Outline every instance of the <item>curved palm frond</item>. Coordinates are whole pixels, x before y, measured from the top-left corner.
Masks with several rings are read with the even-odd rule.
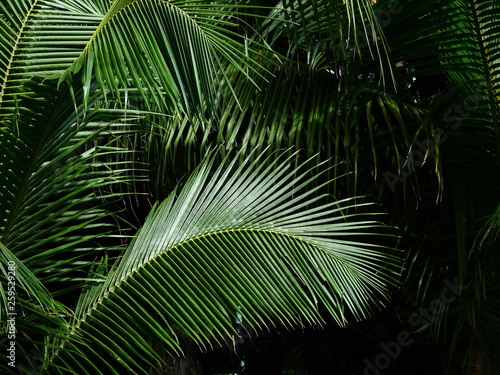
[[[248,70],[260,75],[264,71],[261,66],[250,59],[248,51],[252,51],[248,41],[239,41],[240,35],[230,29],[242,26],[235,17],[235,12],[240,6],[221,1],[174,1],[152,0],[148,1],[126,0],[116,0],[110,8],[80,56],[60,79],[60,83],[82,68],[85,86],[90,85],[94,73],[102,89],[109,90],[119,99],[124,99],[128,103],[128,88],[132,87],[137,88],[146,105],[154,104],[165,112],[183,111],[193,117],[204,117],[205,113],[210,110],[215,98],[215,75],[224,60],[235,66],[249,77]]]
[[[218,87],[217,102],[212,107],[218,121],[208,123],[195,118],[181,114],[169,117],[159,115],[157,119],[161,124],[143,146],[149,163],[157,167],[154,190],[164,196],[165,186],[174,187],[177,177],[191,172],[214,144],[224,142],[230,148],[234,143],[249,150],[262,143],[279,147],[305,147],[311,154],[318,153],[318,160],[334,157],[335,161],[346,160],[347,164],[342,168],[337,167],[329,178],[341,175],[354,169],[354,182],[349,182],[348,194],[356,191],[361,164],[374,169],[375,179],[383,173],[378,174],[377,163],[380,154],[386,153],[388,138],[385,133],[390,132],[395,148],[398,168],[394,169],[394,173],[400,173],[400,140],[390,126],[394,126],[404,134],[408,122],[415,123],[420,112],[407,103],[399,107],[395,102],[396,95],[390,91],[388,99],[376,79],[372,78],[368,85],[363,86],[362,79],[351,77],[357,73],[347,74],[343,52],[337,51],[339,43],[343,45],[348,23],[347,8],[360,20],[365,12],[373,13],[373,8],[365,9],[365,2],[357,4],[364,9],[358,10],[353,2],[347,7],[329,2],[318,2],[314,4],[288,3],[270,12],[262,22],[256,22],[256,34],[250,37],[257,41],[264,40],[274,49],[287,55],[279,64],[268,63],[272,58],[272,52],[259,64],[274,76],[267,82],[264,77],[250,70],[246,72],[236,65],[218,69],[214,77]],[[369,132],[370,144],[373,166],[363,158],[359,142]],[[162,112],[156,103],[136,103],[141,108]],[[248,51],[249,55],[260,62],[264,54]],[[325,17],[338,23],[330,27],[322,21]],[[371,50],[367,48],[358,51],[368,58]],[[285,43],[295,47],[287,52],[281,47]],[[383,133],[382,139],[375,139],[373,133]],[[412,142],[405,137],[403,146],[407,146]],[[356,105],[357,100],[362,100],[362,106]],[[329,139],[325,146],[321,141],[325,139]],[[385,122],[395,122],[387,127]],[[289,26],[290,18],[296,19]],[[339,69],[344,72],[339,78]],[[125,89],[120,95],[127,95]]]
[[[313,196],[319,188],[303,192],[308,179],[294,177],[297,171],[289,167],[294,156],[274,161],[270,167],[261,162],[262,155],[253,162],[248,157],[242,165],[236,166],[237,157],[229,164],[213,169],[214,156],[206,160],[190,178],[178,195],[175,191],[162,204],[155,208],[119,263],[106,277],[106,281],[83,293],[71,331],[81,334],[87,345],[76,345],[70,340],[63,344],[47,368],[53,373],[60,364],[67,371],[80,373],[89,357],[95,361],[92,371],[120,373],[121,365],[133,372],[141,371],[141,363],[160,361],[163,355],[152,350],[156,341],[170,356],[182,352],[174,326],[200,345],[234,339],[237,334],[234,323],[237,314],[248,331],[258,330],[270,324],[293,326],[298,323],[321,324],[320,306],[324,306],[340,325],[345,325],[350,314],[359,319],[365,317],[374,307],[382,305],[397,272],[397,260],[375,244],[354,238],[369,233],[380,233],[381,224],[345,212],[350,200],[328,202],[317,208],[307,208],[325,196]]]

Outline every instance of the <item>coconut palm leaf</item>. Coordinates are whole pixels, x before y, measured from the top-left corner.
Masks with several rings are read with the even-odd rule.
[[[97,28],[80,56],[60,79],[60,82],[82,69],[86,88],[92,82],[94,73],[102,89],[111,91],[116,97],[127,101],[128,87],[136,87],[146,104],[152,103],[166,111],[181,110],[191,115],[202,116],[209,108],[214,99],[214,78],[224,59],[235,65],[242,72],[249,70],[261,75],[262,69],[256,70],[254,66],[262,68],[250,59],[247,52],[251,50],[251,44],[238,42],[239,34],[230,29],[242,26],[234,17],[235,11],[239,6],[222,1],[211,2],[155,1],[118,0],[113,3]],[[124,94],[120,92],[121,88],[125,89]],[[88,101],[85,95],[84,102]]]
[[[70,75],[82,70],[85,91],[84,106],[88,102],[90,85],[96,77],[104,91],[110,90],[116,97],[128,102],[128,88],[137,88],[146,104],[154,103],[164,109],[185,111],[193,115],[205,114],[207,104],[213,100],[214,86],[213,76],[224,59],[243,71],[250,70],[257,72],[247,54],[251,49],[249,43],[242,44],[236,40],[240,36],[230,29],[242,26],[234,17],[234,10],[239,7],[225,2],[125,1],[108,2],[93,0],[78,2],[64,0],[40,1],[6,2],[0,7],[0,61],[2,89],[0,93],[0,102],[5,116],[12,116],[19,103],[15,100],[18,96],[30,93],[23,90],[23,82],[33,76],[60,78],[59,82],[70,81]]]
[[[366,132],[364,120],[372,127],[382,126],[384,132],[388,132],[386,121],[392,121],[403,133],[407,123],[416,122],[415,110],[409,106],[398,107],[392,97],[400,94],[390,93],[387,99],[377,80],[373,79],[368,87],[357,87],[362,82],[347,75],[338,78],[339,64],[344,68],[344,51],[338,51],[338,45],[344,43],[342,35],[347,34],[349,12],[358,19],[363,19],[364,12],[373,13],[372,8],[366,9],[364,2],[342,5],[329,2],[320,2],[313,4],[282,4],[284,8],[277,8],[269,13],[262,23],[242,12],[240,17],[251,20],[257,32],[252,38],[265,41],[268,45],[286,55],[279,64],[268,63],[273,56],[268,52],[268,58],[260,64],[275,76],[268,81],[252,71],[243,71],[236,65],[218,69],[215,81],[218,85],[218,96],[216,105],[212,105],[219,121],[207,123],[182,114],[170,117],[158,116],[159,132],[152,132],[148,142],[143,145],[150,164],[155,165],[158,172],[153,180],[158,184],[154,189],[161,196],[166,194],[161,187],[174,187],[176,178],[192,171],[215,143],[237,144],[250,150],[259,144],[271,144],[277,147],[304,147],[312,154],[319,153],[318,160],[333,157],[337,160],[346,160],[348,164],[337,168],[331,177],[342,175],[347,171],[355,170],[354,181],[347,191],[356,193],[358,171],[361,163],[366,163],[360,156],[359,146],[352,147]],[[370,138],[375,174],[377,178],[377,158],[387,150],[387,137],[384,133],[381,139]],[[369,48],[358,50],[366,60],[373,61]],[[363,95],[363,105],[354,112],[352,105]],[[383,107],[377,111],[387,114],[373,121],[374,113],[379,107]],[[255,54],[250,49],[249,53],[256,60],[263,59],[263,53]],[[295,48],[288,51],[282,49],[285,40]],[[325,17],[338,23],[326,28]],[[391,131],[394,145],[399,146],[397,136]],[[285,24],[294,18],[292,32]],[[141,108],[153,110],[151,106],[133,103]],[[323,139],[330,139],[325,148],[322,144]],[[396,146],[396,157],[400,160],[399,150]],[[154,111],[161,112],[161,108],[155,105]],[[298,25],[299,18],[307,20]],[[411,142],[406,138],[405,146]],[[294,37],[293,44],[288,38]],[[364,9],[358,11],[356,5]]]
[[[32,373],[36,369],[32,365],[42,357],[46,343],[46,335],[56,335],[66,324],[65,317],[69,315],[69,310],[62,304],[53,298],[37,276],[18,258],[6,247],[0,242],[1,278],[0,295],[1,299],[0,314],[0,329],[3,334],[0,343],[3,350],[14,350],[14,356],[7,360],[16,369]],[[17,356],[17,360],[13,358]]]
[[[116,217],[116,207],[110,206],[110,202],[117,201],[116,185],[140,180],[141,171],[124,157],[129,151],[109,144],[113,137],[131,133],[131,127],[143,120],[144,114],[103,105],[101,92],[97,90],[97,84],[92,86],[93,92],[86,112],[82,104],[75,109],[74,102],[82,102],[84,88],[73,85],[73,97],[66,86],[58,90],[54,81],[42,82],[39,77],[24,82],[24,89],[35,94],[23,98],[14,130],[6,120],[0,124],[0,140],[3,150],[0,159],[0,171],[3,181],[0,191],[0,224],[2,260],[14,262],[16,270],[16,293],[18,321],[16,342],[17,364],[19,369],[33,370],[33,364],[44,360],[55,337],[61,338],[61,328],[66,326],[73,298],[71,292],[87,282],[87,274],[97,255],[101,256],[105,253],[119,255],[125,234],[119,230],[122,224]],[[7,305],[2,304],[2,319],[5,315]],[[1,346],[3,351],[10,341],[2,341]],[[2,271],[8,263],[2,262]]]
[[[359,172],[365,167],[374,170],[372,174],[382,187],[386,185],[392,190],[399,180],[405,160],[413,160],[406,154],[411,152],[412,134],[406,130],[410,125],[418,130],[418,122],[426,114],[416,106],[408,92],[384,91],[377,78],[381,76],[380,69],[374,68],[369,48],[359,49],[363,56],[362,62],[357,60],[346,63],[344,53],[337,50],[347,29],[344,5],[335,5],[330,2],[316,2],[305,6],[295,2],[294,12],[288,3],[273,10],[259,26],[258,33],[271,47],[284,55],[278,64],[267,64],[266,68],[274,75],[268,82],[256,75],[251,76],[257,87],[249,82],[246,75],[231,66],[219,72],[218,122],[209,125],[183,117],[168,118],[162,126],[166,137],[153,140],[145,147],[156,151],[148,153],[154,157],[153,163],[168,174],[158,173],[156,181],[172,186],[164,178],[192,171],[199,161],[214,144],[223,142],[230,147],[234,145],[249,150],[263,144],[286,148],[292,147],[305,148],[310,155],[319,155],[315,162],[331,158],[336,166],[327,178],[337,177],[354,170],[353,176],[348,178],[345,194],[357,194]],[[377,166],[381,156],[395,164],[394,168],[386,169],[387,162]],[[322,20],[329,18],[340,21],[339,25],[317,21],[315,14]],[[335,179],[333,192],[339,193],[340,180]],[[285,22],[291,17],[295,20],[288,27]],[[182,158],[184,153],[190,154],[190,159]],[[224,82],[224,77],[229,77],[230,84]],[[371,184],[371,177],[366,179],[366,184]],[[285,46],[294,46],[290,51]],[[347,161],[342,165],[336,162]],[[331,12],[334,6],[337,12]]]
[[[306,170],[298,180],[294,176],[299,172],[290,167],[291,157],[274,158],[271,168],[261,161],[262,156],[253,161],[249,158],[241,165],[236,165],[237,157],[213,170],[214,157],[208,158],[190,178],[179,193],[175,192],[152,211],[146,222],[116,267],[111,270],[104,283],[98,284],[83,293],[71,331],[81,334],[87,345],[76,345],[70,339],[57,351],[47,370],[51,372],[61,370],[80,373],[119,373],[123,371],[144,372],[141,364],[161,361],[163,351],[176,356],[182,351],[176,332],[177,328],[201,346],[235,339],[235,321],[237,313],[247,331],[257,331],[270,325],[322,324],[320,307],[324,306],[340,325],[345,325],[350,314],[357,319],[365,317],[375,308],[382,305],[397,270],[396,259],[373,243],[360,240],[363,234],[380,233],[381,225],[369,218],[362,219],[355,214],[342,214],[351,200],[326,202],[318,208],[307,208],[321,198],[314,195],[316,189],[304,191]],[[95,366],[91,370],[83,363],[92,357]],[[155,352],[153,343],[161,343],[161,352]]]
[[[58,310],[55,307],[55,302],[48,292],[35,275],[6,247],[0,243],[1,274],[1,276],[4,280],[0,289],[1,298],[2,298],[0,313],[1,323],[1,331],[5,332],[5,324],[9,316],[18,315],[20,302],[16,304],[16,299],[22,296],[25,298],[32,298],[37,305],[53,313]]]
[[[420,110],[409,100],[401,99],[398,93],[382,91],[377,82],[359,82],[339,77],[327,66],[316,68],[314,61],[309,64],[298,64],[291,60],[283,63],[275,75],[263,89],[258,91],[249,87],[242,82],[234,89],[239,95],[239,103],[243,110],[238,113],[236,102],[226,105],[217,130],[217,137],[219,142],[251,148],[259,144],[267,144],[279,147],[304,147],[310,156],[317,154],[319,158],[332,158],[336,161],[345,161],[345,165],[337,165],[331,172],[336,178],[350,171],[354,172],[344,192],[348,194],[355,194],[360,184],[358,180],[359,172],[366,169],[373,171],[365,183],[374,179],[379,181],[382,186],[387,185],[393,190],[392,182],[388,184],[386,169],[379,170],[378,161],[393,157],[398,163],[388,171],[399,177],[406,154],[406,150],[411,147],[412,138],[407,129],[411,126],[417,127],[418,119],[423,117],[424,112]],[[336,181],[333,186],[335,194],[339,194]],[[383,168],[388,166],[381,163]]]

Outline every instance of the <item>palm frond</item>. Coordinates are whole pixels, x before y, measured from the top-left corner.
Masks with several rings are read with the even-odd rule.
[[[272,11],[268,19],[262,23],[262,35],[282,53],[291,58],[300,54],[306,55],[308,62],[319,52],[321,59],[326,53],[345,69],[349,69],[344,63],[353,62],[357,59],[366,59],[373,65],[374,59],[378,64],[379,82],[385,87],[386,81],[390,80],[392,85],[397,86],[390,62],[390,51],[377,12],[371,1],[361,0],[340,2],[336,1],[285,1],[280,2]],[[288,39],[286,46],[278,40],[284,37]]]
[[[5,331],[4,326],[6,321],[9,316],[15,316],[20,310],[21,301],[16,301],[21,297],[27,299],[32,299],[34,303],[44,309],[49,313],[53,313],[58,310],[55,307],[55,302],[48,292],[39,280],[11,251],[0,242],[1,273],[1,276],[4,280],[0,289],[2,299],[0,312],[1,324],[2,322],[1,331]]]
[[[252,47],[237,40],[238,34],[230,29],[241,26],[234,18],[235,10],[240,7],[221,1],[211,2],[195,1],[191,2],[177,1],[145,1],[127,0],[114,2],[80,56],[60,79],[60,83],[82,68],[86,87],[90,84],[94,73],[102,89],[109,90],[118,98],[128,102],[127,89],[132,86],[138,89],[146,105],[153,104],[169,112],[181,110],[193,117],[204,115],[214,100],[214,78],[224,59],[234,65],[243,72],[250,70],[259,74],[248,54]],[[121,93],[119,89],[124,89],[126,94]],[[84,103],[88,100],[85,95]]]
[[[249,150],[261,144],[285,148],[293,147],[307,149],[308,156],[317,155],[316,164],[320,160],[331,159],[335,167],[329,171],[327,178],[335,178],[330,190],[334,195],[347,194],[356,195],[359,187],[373,185],[373,180],[394,190],[393,184],[388,181],[387,174],[392,173],[397,178],[404,172],[402,166],[405,159],[412,160],[407,155],[414,139],[413,131],[418,132],[418,122],[426,115],[407,96],[380,88],[377,82],[339,76],[331,69],[330,62],[321,67],[313,61],[306,64],[284,59],[278,68],[273,71],[275,76],[260,91],[250,86],[230,69],[226,75],[234,77],[234,88],[239,101],[228,101],[222,106],[220,120],[216,129],[207,129],[204,134],[209,136],[198,138],[198,145],[215,141]],[[343,181],[336,178],[354,172]],[[371,173],[360,174],[368,169]],[[389,169],[389,162],[395,166]]]
[[[67,327],[67,319],[71,311],[63,304],[54,299],[38,277],[18,258],[5,246],[0,242],[1,279],[0,296],[1,300],[0,307],[0,330],[4,334],[0,343],[0,348],[5,351],[14,350],[17,360],[8,359],[10,363],[15,365],[18,370],[32,372],[37,370],[36,365],[42,357],[46,349],[46,335],[56,335]]]
[[[82,369],[82,359],[91,357],[100,363],[110,357],[118,360],[112,364],[102,364],[113,373],[119,373],[121,365],[133,372],[140,371],[140,363],[161,360],[162,354],[154,351],[147,337],[154,342],[161,342],[164,350],[172,356],[181,352],[175,326],[200,345],[234,339],[236,333],[234,324],[236,315],[240,316],[246,329],[251,332],[271,325],[321,324],[320,306],[324,306],[340,325],[345,325],[350,314],[359,319],[364,317],[384,300],[397,272],[397,260],[373,243],[360,240],[363,234],[380,232],[381,225],[374,221],[343,212],[351,200],[327,202],[317,208],[307,208],[321,198],[313,195],[317,189],[302,191],[308,183],[307,170],[296,180],[297,169],[289,167],[293,156],[277,159],[269,167],[258,158],[253,163],[249,157],[240,167],[236,165],[237,157],[213,170],[214,157],[207,159],[191,177],[179,193],[174,192],[162,204],[155,208],[117,266],[107,275],[105,283],[96,285],[82,296],[73,330],[81,334],[89,345],[74,345],[70,340],[55,355],[52,363],[63,364],[70,372]]]

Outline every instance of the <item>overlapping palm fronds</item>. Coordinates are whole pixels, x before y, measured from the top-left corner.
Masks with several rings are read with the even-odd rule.
[[[397,267],[393,258],[371,245],[343,236],[360,236],[381,226],[372,220],[359,221],[350,211],[343,216],[344,209],[359,207],[344,200],[317,206],[316,188],[305,194],[301,189],[316,178],[294,179],[302,170],[290,167],[288,157],[245,159],[246,150],[225,169],[221,166],[213,177],[209,176],[215,157],[204,163],[182,189],[178,199],[168,184],[158,183],[154,198],[168,195],[167,200],[158,206],[124,255],[121,251],[128,240],[128,226],[123,219],[124,196],[144,193],[144,177],[162,174],[147,162],[155,159],[163,167],[162,154],[156,154],[152,141],[143,149],[137,146],[151,134],[159,134],[167,157],[177,148],[200,149],[172,181],[193,168],[219,138],[211,136],[227,104],[248,110],[237,88],[244,79],[249,91],[269,79],[276,57],[266,40],[252,35],[251,21],[256,9],[226,2],[185,1],[21,0],[0,3],[0,172],[4,181],[0,188],[0,218],[2,260],[15,262],[18,272],[17,306],[24,315],[17,325],[17,367],[23,371],[92,372],[102,369],[85,367],[94,360],[110,370],[109,359],[117,359],[115,373],[123,366],[131,371],[141,371],[143,364],[157,366],[167,353],[175,355],[182,350],[175,333],[178,328],[199,345],[228,340],[236,334],[233,325],[235,314],[240,314],[250,332],[274,324],[321,323],[319,307],[324,305],[340,324],[345,324],[349,314],[360,320],[383,302]],[[316,15],[319,28],[328,1],[318,7],[308,5],[304,14]],[[363,6],[362,15],[371,10],[365,1],[347,8],[350,13]],[[271,13],[258,15],[277,26],[280,21]],[[99,335],[104,323],[117,337]],[[6,295],[2,288],[2,317],[7,312]],[[73,299],[76,290],[84,290],[78,303]],[[331,29],[330,44],[340,34]]]

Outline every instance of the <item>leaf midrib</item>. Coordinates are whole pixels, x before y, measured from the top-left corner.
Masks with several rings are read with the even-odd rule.
[[[91,315],[92,311],[105,299],[121,284],[131,277],[143,267],[148,265],[156,259],[166,253],[182,247],[184,244],[204,238],[216,235],[221,235],[233,232],[242,232],[269,233],[273,235],[284,236],[289,237],[297,241],[302,242],[319,250],[324,251],[320,246],[301,237],[274,230],[253,228],[238,228],[234,229],[227,229],[209,232],[186,239],[166,249],[155,255],[139,266],[130,271],[123,277],[118,280],[104,293],[98,298],[95,301],[87,310],[84,316],[80,319],[78,321],[74,328],[78,328],[82,322],[85,322],[86,318]],[[338,261],[343,264],[345,268],[352,268],[342,262],[342,259],[337,258]]]

